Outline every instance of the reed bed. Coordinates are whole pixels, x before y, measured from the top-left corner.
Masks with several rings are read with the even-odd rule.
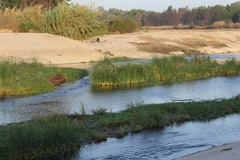
[[[56,87],[48,81],[48,78],[55,75],[59,73],[63,74],[67,78],[69,82],[75,80],[79,79],[88,74],[89,73],[85,70],[72,69],[53,67],[55,66],[45,66],[35,60],[32,60],[34,61],[28,63],[23,61],[18,62],[11,60],[3,60],[1,61],[0,62],[0,97],[6,95],[23,95],[43,93],[46,92],[52,91],[57,88]]]
[[[114,65],[111,61],[106,58],[94,65],[91,74],[91,78],[93,85],[100,86],[121,86],[125,85],[154,84],[169,83],[179,81],[193,80],[194,79],[208,78],[216,76],[232,76],[240,74],[240,66],[238,62],[234,59],[228,60],[224,64],[220,65],[216,61],[212,61],[209,57],[200,56],[189,60],[182,56],[173,56],[166,58],[153,58],[151,63],[133,64],[129,63],[125,65]]]
[[[104,110],[100,114],[88,115],[86,114],[62,115],[47,117],[41,119],[18,123],[11,124],[6,126],[0,126],[0,159],[66,159],[86,143],[103,141],[108,137],[122,137],[127,134],[141,131],[146,129],[155,128],[163,128],[174,123],[182,123],[188,121],[206,121],[231,114],[236,113],[240,113],[240,97],[239,96],[229,99],[224,99],[220,101],[215,100],[199,102],[184,102],[160,104],[151,104],[135,103],[129,104],[127,109],[118,113],[109,113]]]

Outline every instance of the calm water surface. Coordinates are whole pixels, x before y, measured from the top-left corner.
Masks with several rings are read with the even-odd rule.
[[[135,160],[150,160],[154,159],[159,160],[169,160],[181,157],[192,153],[210,148],[214,146],[237,141],[240,141],[239,133],[240,127],[240,115],[231,115],[224,118],[221,118],[207,122],[189,122],[179,125],[175,124],[171,126],[169,126],[162,130],[150,130],[139,133],[131,134],[121,139],[111,138],[107,139],[107,141],[99,144],[90,144],[85,146],[72,160],[126,160],[130,159]]]
[[[240,75],[235,77],[220,77],[208,79],[174,83],[173,84],[165,85],[151,86],[143,88],[136,88],[125,90],[114,90],[101,92],[93,90],[88,76],[72,84],[66,84],[62,86],[57,90],[53,92],[34,96],[19,98],[14,97],[0,100],[0,124],[22,121],[48,115],[60,113],[70,114],[75,113],[81,113],[81,106],[84,106],[87,113],[91,113],[92,109],[96,109],[101,107],[107,109],[107,111],[115,112],[126,109],[127,104],[138,102],[143,102],[147,104],[152,103],[162,103],[176,101],[187,101],[192,100],[197,101],[214,99],[229,98],[236,96],[240,94]]]

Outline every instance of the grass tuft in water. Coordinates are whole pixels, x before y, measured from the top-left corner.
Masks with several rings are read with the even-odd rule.
[[[166,58],[153,58],[151,63],[133,64],[129,63],[125,65],[114,65],[110,60],[106,59],[103,60],[94,65],[91,75],[91,79],[94,85],[99,86],[122,86],[126,85],[130,86],[135,84],[139,85],[140,84],[154,84],[169,83],[179,81],[184,81],[191,80],[195,79],[208,78],[216,76],[231,76],[240,74],[240,66],[238,62],[234,59],[227,61],[222,66],[215,61],[211,61],[210,57],[195,57],[192,59],[188,60],[182,56],[173,56]]]

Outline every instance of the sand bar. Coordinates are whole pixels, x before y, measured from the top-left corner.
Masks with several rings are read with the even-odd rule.
[[[178,160],[239,160],[240,158],[240,142],[234,142],[236,143],[231,143],[219,146],[214,147],[207,150],[195,153],[181,158],[175,159]]]

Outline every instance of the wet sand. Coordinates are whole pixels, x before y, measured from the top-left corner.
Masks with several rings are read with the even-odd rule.
[[[239,160],[240,158],[240,142],[234,142],[236,143],[231,143],[219,146],[214,147],[204,151],[199,152],[186,156],[185,156],[181,158],[175,159],[178,160]]]

